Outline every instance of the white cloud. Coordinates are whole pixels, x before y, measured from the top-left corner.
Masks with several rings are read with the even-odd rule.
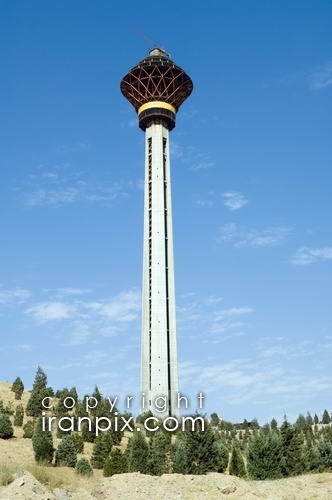
[[[214,204],[213,200],[201,199],[197,199],[196,202],[197,205],[204,207],[210,207],[214,205]]]
[[[196,162],[192,162],[191,167],[190,165],[190,170],[195,172],[212,168],[215,166],[215,162],[208,160],[203,160]]]
[[[215,320],[217,321],[222,320],[226,318],[229,318],[236,317],[252,313],[254,310],[253,308],[246,306],[242,307],[235,307],[218,311],[216,314]]]
[[[131,290],[129,291],[123,292],[118,295],[109,301],[95,302],[90,303],[86,304],[87,307],[110,319],[115,319],[119,322],[125,322],[132,321],[136,319],[140,310],[140,300],[141,296],[139,292],[135,290]]]
[[[134,189],[138,189],[138,183],[131,181],[92,180],[80,171],[74,170],[70,164],[59,164],[50,169],[43,165],[37,167],[38,173],[34,173],[29,176],[29,182],[24,186],[16,190],[22,192],[23,200],[26,206],[30,207],[43,206],[59,207],[64,205],[78,203],[103,203],[108,204],[121,197],[128,196],[129,192]]]
[[[295,253],[290,260],[291,263],[297,265],[302,265],[302,266],[311,264],[319,261],[328,260],[332,259],[332,247],[311,248],[309,247],[300,247]]]
[[[262,229],[252,229],[240,228],[234,223],[228,223],[220,228],[217,241],[222,242],[227,242],[232,243],[234,247],[238,248],[251,247],[251,248],[268,247],[276,246],[282,244],[289,236],[291,232],[291,228],[285,227],[269,227]]]
[[[32,293],[28,290],[21,288],[17,287],[19,288],[9,289],[5,289],[5,290],[0,288],[0,304],[21,304],[27,301],[32,295]]]
[[[81,288],[63,287],[65,288],[60,288],[56,289],[56,293],[60,295],[69,296],[74,296],[86,294],[91,292],[91,289]]]
[[[326,63],[309,74],[309,78],[310,84],[312,89],[317,90],[321,90],[331,86],[332,84],[332,59]]]
[[[62,302],[55,302],[41,302],[34,305],[25,310],[25,313],[31,316],[36,320],[43,323],[56,320],[56,321],[70,318],[74,315],[76,311],[76,307],[70,304]]]
[[[238,192],[226,192],[221,196],[223,196],[224,204],[230,211],[235,211],[240,209],[249,203],[248,202],[248,201],[242,193]]]

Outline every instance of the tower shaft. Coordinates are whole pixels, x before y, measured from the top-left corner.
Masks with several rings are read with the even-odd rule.
[[[172,216],[170,167],[169,154],[169,130],[164,124],[156,121],[151,123],[145,130],[145,180],[144,225],[143,278],[142,312],[141,351],[141,390],[145,397],[145,410],[150,409],[155,415],[163,417],[170,415],[178,416],[177,400],[178,390],[176,329],[175,302]],[[157,412],[154,403],[158,396],[167,397],[167,409],[162,412]]]

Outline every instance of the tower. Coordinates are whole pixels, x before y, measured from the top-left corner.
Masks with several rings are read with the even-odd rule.
[[[169,55],[161,49],[155,48],[149,52],[148,56],[131,69],[121,82],[121,92],[134,107],[138,115],[139,126],[145,133],[144,231],[141,350],[141,390],[145,398],[145,410],[149,409],[157,416],[178,416],[179,412],[177,407],[178,385],[176,325],[173,248],[171,189],[169,149],[169,133],[175,126],[176,114],[180,106],[191,93],[193,86],[192,81],[188,75],[170,59]],[[164,397],[166,402],[166,408],[161,412],[156,409],[156,397],[160,407]]]

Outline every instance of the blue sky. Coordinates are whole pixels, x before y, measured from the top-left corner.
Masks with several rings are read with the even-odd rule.
[[[320,412],[331,404],[331,365],[332,343],[331,293],[332,264],[331,189],[332,36],[330,26],[332,7],[330,1],[274,2],[270,1],[168,2],[114,4],[106,1],[82,2],[2,2],[1,29],[1,163],[0,208],[1,239],[0,282],[1,380],[11,380],[19,374],[30,387],[38,363],[46,370],[51,385],[57,388],[76,385],[81,392],[91,391],[96,383],[107,394],[137,394],[139,387],[140,302],[142,255],[144,134],[138,129],[134,111],[120,94],[119,83],[126,71],[146,55],[150,45],[136,32],[140,30],[171,53],[173,59],[189,73],[194,82],[194,92],[179,112],[176,129],[172,133],[172,176],[180,378],[181,391],[190,395],[202,390],[207,394],[206,412],[216,411],[232,421],[256,417],[262,421],[287,413],[291,418],[307,410]]]

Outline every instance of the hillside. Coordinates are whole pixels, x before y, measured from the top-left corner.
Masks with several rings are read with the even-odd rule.
[[[202,476],[167,474],[159,477],[134,473],[127,473],[104,479],[101,470],[95,470],[92,478],[79,477],[72,468],[64,467],[40,466],[35,464],[32,447],[30,439],[23,439],[22,427],[15,427],[15,437],[8,440],[0,439],[0,499],[56,499],[68,500],[73,499],[119,499],[128,500],[134,498],[138,500],[157,498],[164,499],[214,499],[221,498],[238,499],[243,498],[247,500],[261,498],[274,500],[283,499],[332,499],[332,473],[312,474],[272,481],[249,481],[225,474],[212,473]],[[30,394],[25,391],[21,401],[15,401],[14,394],[10,389],[11,384],[0,381],[0,398],[5,404],[12,403],[14,407],[20,403],[25,406]],[[92,450],[92,443],[85,443],[83,456],[90,458]],[[60,439],[54,438],[56,446]]]

